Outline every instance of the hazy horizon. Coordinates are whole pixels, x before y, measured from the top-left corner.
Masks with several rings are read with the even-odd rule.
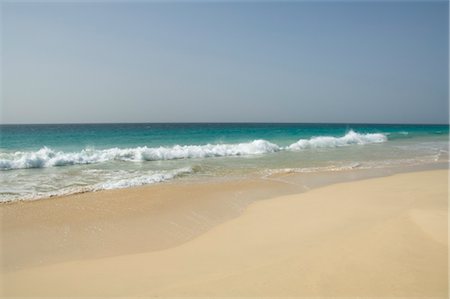
[[[372,122],[368,123],[352,122],[256,122],[243,122],[245,121],[225,122],[211,121],[205,122],[199,121],[173,122],[169,121],[165,122],[129,122],[123,121],[125,122],[70,122],[62,123],[64,122],[43,123],[16,123],[12,122],[8,123],[0,122],[0,126],[19,125],[97,125],[120,124],[290,124],[319,125],[323,124],[324,125],[382,125],[426,125],[424,126],[442,125],[449,126],[449,123],[395,123],[378,123]]]
[[[449,124],[448,81],[448,22],[449,6],[447,1],[415,2],[247,2],[215,3],[202,2],[68,3],[19,3],[5,2],[1,4],[2,94],[0,124],[129,123],[294,123],[387,124]]]

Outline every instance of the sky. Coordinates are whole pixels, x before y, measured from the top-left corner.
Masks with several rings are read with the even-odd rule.
[[[1,5],[1,123],[87,123],[110,122],[237,122],[448,123],[449,119],[449,52],[448,1],[418,1],[372,2],[368,1],[286,2],[108,2],[63,3],[58,1],[39,3],[5,1]]]

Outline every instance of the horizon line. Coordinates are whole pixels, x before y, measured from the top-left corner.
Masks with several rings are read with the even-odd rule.
[[[247,122],[243,121],[229,122],[208,122],[204,121],[196,122],[172,122],[167,122],[75,122],[61,123],[57,122],[53,123],[0,123],[0,126],[17,125],[100,125],[123,124],[125,125],[130,124],[295,124],[316,125],[325,124],[336,125],[431,125],[442,125],[449,126],[450,123],[406,123],[384,122],[376,123],[378,122],[369,122],[365,123],[361,122],[258,122],[249,121]]]

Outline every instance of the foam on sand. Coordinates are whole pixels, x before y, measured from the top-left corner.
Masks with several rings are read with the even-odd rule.
[[[126,188],[136,186],[158,183],[170,180],[180,176],[194,172],[194,171],[190,166],[185,168],[175,169],[176,170],[161,172],[151,172],[145,175],[142,175],[135,177],[116,179],[111,180],[107,182],[96,184],[93,188],[95,191],[99,190],[118,189]]]

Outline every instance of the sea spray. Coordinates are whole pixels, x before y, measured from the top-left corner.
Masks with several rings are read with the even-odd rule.
[[[264,176],[268,173],[295,173],[357,171],[376,168],[407,167],[418,165],[436,165],[448,161],[448,126],[400,125],[353,125],[353,132],[348,125],[330,124],[100,124],[82,124],[78,125],[1,125],[0,160],[0,202],[36,199],[83,192],[131,187],[180,179],[188,181],[243,178]]]
[[[346,146],[353,145],[362,145],[374,143],[380,143],[388,141],[386,135],[380,133],[366,134],[360,134],[355,132],[351,129],[345,136],[339,137],[324,136],[314,137],[310,139],[301,139],[295,143],[291,144],[287,149],[294,150],[301,150],[311,148],[329,148]]]
[[[350,130],[347,134],[341,137],[323,136],[315,137],[308,139],[301,139],[285,148],[265,140],[261,139],[246,143],[232,144],[178,145],[171,147],[143,147],[127,148],[123,149],[119,148],[113,148],[100,150],[92,149],[84,149],[79,152],[68,152],[56,151],[46,147],[34,152],[17,152],[10,154],[2,153],[0,157],[0,170],[5,170],[31,168],[39,168],[70,165],[99,163],[116,160],[121,161],[135,162],[144,161],[156,161],[182,159],[199,158],[258,155],[287,150],[293,151],[318,148],[329,148],[353,145],[362,145],[374,143],[379,143],[388,141],[386,135],[380,133],[370,134],[361,134]]]

